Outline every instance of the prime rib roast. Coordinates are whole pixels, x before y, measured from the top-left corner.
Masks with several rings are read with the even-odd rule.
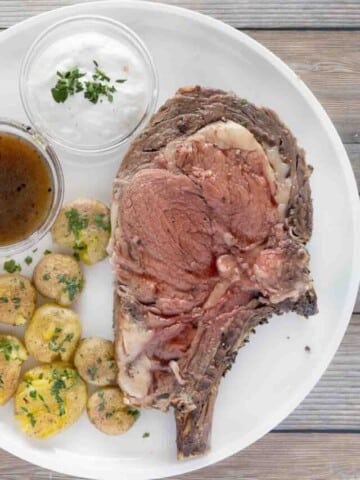
[[[312,231],[312,206],[309,179],[312,169],[306,164],[304,153],[289,130],[271,109],[257,107],[234,94],[211,88],[187,87],[181,89],[159,109],[144,132],[132,143],[119,169],[113,188],[111,259],[116,278],[114,316],[116,355],[119,371],[118,382],[129,404],[140,407],[151,407],[166,411],[172,405],[176,416],[178,457],[185,458],[203,454],[208,450],[214,404],[221,377],[229,370],[239,349],[256,326],[275,314],[292,311],[306,317],[317,312],[316,296],[309,271],[309,256],[305,248]]]

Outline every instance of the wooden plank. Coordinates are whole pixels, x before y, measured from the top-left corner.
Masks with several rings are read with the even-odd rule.
[[[360,434],[289,434],[271,433],[243,451],[211,467],[182,476],[181,480],[198,480],[202,478],[209,480],[226,479],[231,480],[279,480],[355,480],[360,478],[360,458],[359,454],[360,440]],[[170,480],[180,479],[178,477],[174,477]]]
[[[360,357],[359,353],[360,337],[360,314],[353,315],[345,336],[337,353],[329,367],[315,388],[302,403],[276,430],[355,430],[360,431]]]
[[[337,31],[246,31],[249,35],[267,47],[286,62],[304,81],[320,101],[333,121],[341,136],[344,143],[360,143],[360,84],[359,80],[360,70],[360,31],[353,32]]]
[[[219,480],[223,479],[232,480],[302,480],[357,480],[360,476],[360,434],[352,433],[296,433],[271,433],[241,452],[212,466],[185,475],[168,478],[168,480],[197,480],[201,479],[212,480]],[[70,480],[74,478],[51,472],[29,464],[4,452],[0,452],[0,478],[6,480],[24,479],[35,480]],[[121,473],[118,478],[122,478]]]
[[[354,308],[354,313],[359,313],[360,311],[360,290],[359,290],[356,301]]]
[[[234,0],[206,0],[166,0],[170,4],[180,6],[204,13],[215,17],[238,28],[358,28],[360,24],[360,5],[358,0]],[[7,27],[33,15],[61,6],[79,3],[85,0],[0,0],[0,27]]]
[[[345,144],[345,147],[347,151],[355,176],[357,183],[358,189],[360,192],[360,143],[356,144]],[[358,296],[355,312],[360,314],[360,296]]]

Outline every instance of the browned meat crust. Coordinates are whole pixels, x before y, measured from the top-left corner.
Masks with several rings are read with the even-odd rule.
[[[133,405],[150,406],[164,410],[173,405],[175,409],[179,458],[201,455],[208,449],[213,408],[220,379],[231,366],[239,349],[253,328],[273,314],[294,311],[307,317],[317,312],[316,296],[309,273],[309,258],[304,246],[312,234],[312,206],[309,179],[311,168],[305,164],[305,155],[288,129],[271,110],[254,106],[233,94],[213,89],[190,87],[181,89],[159,109],[144,132],[133,142],[120,168],[114,184],[112,260],[117,279],[115,297],[114,324],[119,367],[119,383]],[[167,154],[165,149],[171,141],[184,140],[209,124],[229,120],[246,127],[265,150],[275,147],[288,170],[287,176],[291,186],[283,217],[278,216],[277,205],[272,196],[270,182],[266,183],[261,176],[261,155],[249,157],[240,151],[218,150],[214,147],[196,142],[180,146],[176,153]],[[258,224],[249,226],[250,233],[237,244],[227,246],[217,240],[224,233],[220,215],[226,215],[227,201],[222,197],[224,205],[217,203],[216,195],[207,182],[204,165],[211,156],[214,167],[211,172],[220,183],[226,176],[220,167],[226,162],[240,184],[224,185],[236,201],[245,203],[250,200],[239,190],[237,198],[234,192],[245,181],[252,202],[257,200],[250,195],[262,184],[264,197],[258,204],[259,218],[267,233],[263,239],[258,236]],[[228,282],[224,291],[210,302],[215,288],[225,283],[220,278],[220,262],[233,262],[235,257],[238,266],[244,264],[244,273]],[[166,209],[168,204],[173,225],[164,233],[163,225],[157,226],[157,216]],[[138,333],[138,347],[125,354],[131,329]],[[180,250],[175,248],[182,230],[193,234],[183,239]],[[145,391],[135,392],[132,385],[137,381],[144,381]],[[167,235],[174,237],[174,246],[169,244]],[[229,227],[239,242],[241,235]]]

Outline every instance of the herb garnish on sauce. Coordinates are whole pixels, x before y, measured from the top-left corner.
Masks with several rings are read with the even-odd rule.
[[[84,92],[84,98],[95,104],[100,100],[101,103],[105,97],[109,102],[113,102],[113,94],[117,91],[116,86],[112,83],[110,78],[104,71],[100,69],[97,61],[93,59],[94,68],[94,72],[92,75],[92,80],[81,80],[86,74],[86,72],[81,72],[77,66],[65,72],[57,72],[58,79],[56,85],[51,90],[52,96],[57,103],[64,103],[68,98],[68,97],[81,92]],[[127,79],[116,79],[114,83],[124,83]]]
[[[83,82],[80,82],[80,78],[84,77],[87,74],[80,72],[78,67],[74,67],[74,68],[63,73],[58,71],[57,74],[59,78],[54,88],[52,88],[51,92],[54,99],[57,103],[64,103],[68,97],[84,90]]]

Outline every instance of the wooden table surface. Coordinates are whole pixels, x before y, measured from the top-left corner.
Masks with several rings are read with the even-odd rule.
[[[304,80],[326,109],[339,132],[350,158],[359,187],[360,183],[360,0],[170,0],[168,3],[193,9],[220,19],[245,32],[266,46],[286,62]],[[339,350],[327,371],[313,391],[293,413],[276,429],[245,450],[213,466],[180,477],[185,480],[221,479],[231,480],[360,480],[360,300],[358,296],[351,322]],[[74,0],[0,0],[0,31],[26,18],[57,7],[78,3]],[[0,479],[12,480],[19,479],[64,479],[68,477],[33,466],[0,450]]]

